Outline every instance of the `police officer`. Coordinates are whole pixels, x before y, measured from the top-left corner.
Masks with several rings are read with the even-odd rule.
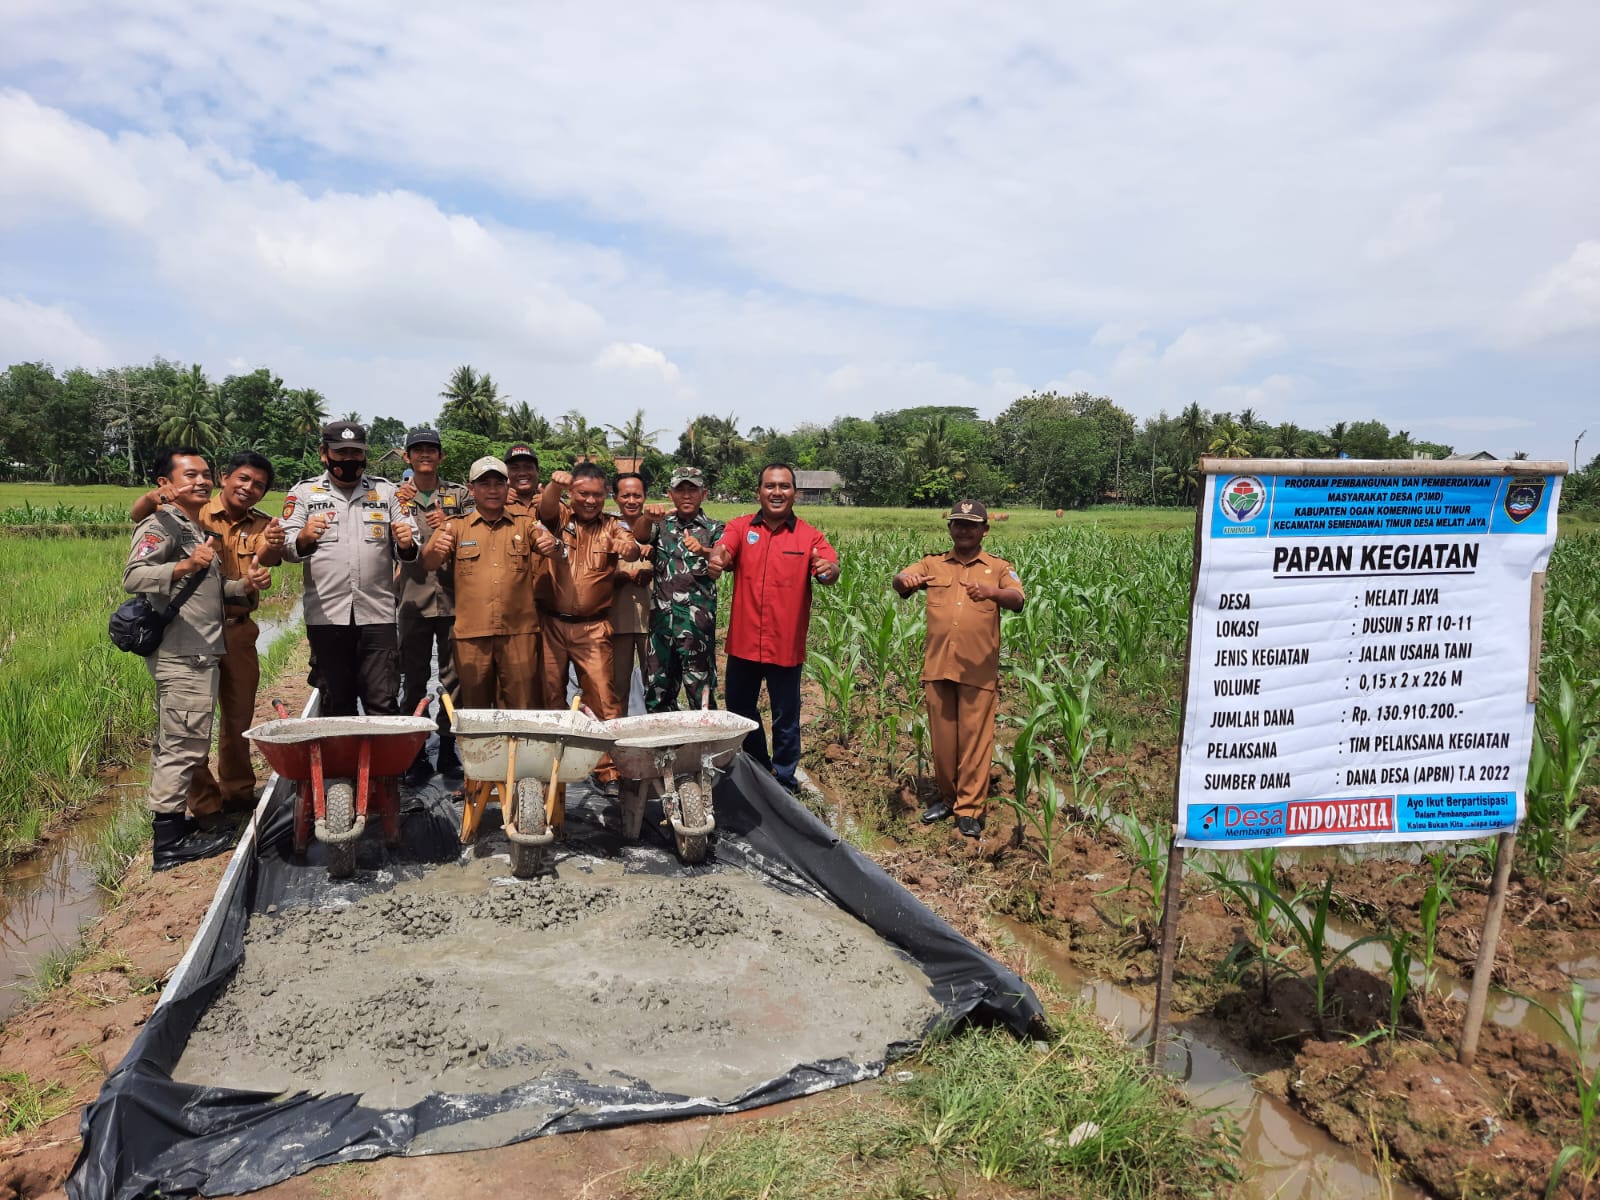
[[[427,692],[433,658],[437,657],[440,684],[459,705],[461,701],[452,649],[454,618],[453,586],[449,571],[430,570],[421,559],[400,563],[396,577],[399,651],[403,685],[399,705],[401,713],[412,713]],[[421,533],[439,530],[450,518],[472,511],[472,497],[466,486],[441,479],[439,471],[443,456],[440,433],[425,426],[408,432],[404,454],[412,475],[397,488],[396,496]],[[436,769],[443,774],[459,773],[460,766],[443,703],[438,704],[439,743]],[[424,746],[407,772],[409,782],[424,783],[433,772]]]
[[[320,454],[326,471],[297,484],[286,497],[282,518],[285,560],[305,563],[304,606],[308,637],[323,689],[323,715],[354,715],[359,701],[362,710],[371,715],[394,715],[400,680],[393,564],[415,560],[419,552],[415,527],[386,479],[366,474],[366,431],[362,425],[340,421],[323,427]]]
[[[157,470],[159,488],[171,499],[136,526],[122,581],[126,591],[143,595],[158,611],[165,611],[186,585],[193,585],[166,631],[158,650],[145,661],[156,686],[159,716],[157,736],[152,750],[148,805],[152,815],[153,868],[161,870],[224,852],[232,842],[228,834],[203,832],[185,812],[191,781],[208,759],[221,660],[226,651],[224,603],[248,604],[270,580],[270,572],[253,564],[243,569],[242,578],[223,580],[215,540],[198,522],[212,491],[212,469],[198,450],[186,447],[164,453]]]
[[[710,551],[723,534],[724,524],[705,515],[702,506],[706,492],[701,471],[694,466],[678,466],[670,475],[671,512],[656,504],[645,509],[653,524],[650,539],[654,546],[653,592],[645,700],[648,712],[676,711],[680,686],[691,709],[716,707],[715,635],[719,566],[710,560]]]

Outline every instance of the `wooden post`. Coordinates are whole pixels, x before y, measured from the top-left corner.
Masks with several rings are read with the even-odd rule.
[[[1203,507],[1205,501],[1204,481],[1196,508],[1189,601],[1190,619],[1183,652],[1184,669],[1180,695],[1179,774],[1174,779],[1172,837],[1169,850],[1158,958],[1157,986],[1150,1044],[1150,1061],[1159,1072],[1165,1067],[1165,1044],[1168,1036],[1172,981],[1177,942],[1177,927],[1181,909],[1181,895],[1184,848],[1178,844],[1179,793],[1182,767],[1181,758],[1187,713],[1194,601],[1197,590],[1202,551]]]
[[[1515,831],[1501,833],[1498,838],[1494,870],[1476,964],[1469,994],[1458,1058],[1463,1066],[1472,1067],[1475,1056],[1493,969],[1516,837]]]
[[[1177,930],[1181,907],[1181,895],[1185,848],[1177,843],[1177,829],[1175,825],[1169,851],[1164,893],[1156,993],[1149,1054],[1152,1065],[1160,1072],[1165,1069],[1165,1044],[1168,1038],[1172,980],[1177,942]]]

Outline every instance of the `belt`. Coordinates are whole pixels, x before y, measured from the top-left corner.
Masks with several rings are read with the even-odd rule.
[[[237,614],[225,614],[225,618],[224,622],[226,626],[236,626],[252,618],[252,612],[245,612]]]
[[[551,612],[547,610],[540,610],[542,616],[549,617],[565,622],[574,623],[590,622],[603,619],[606,614],[599,613],[586,616]]]

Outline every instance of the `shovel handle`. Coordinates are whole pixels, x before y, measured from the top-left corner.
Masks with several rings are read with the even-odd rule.
[[[559,773],[562,754],[562,744],[558,742],[552,757],[551,774],[545,803],[546,807],[547,821],[552,827],[555,823],[554,816],[558,799]],[[581,692],[574,697],[570,706],[570,711],[578,711],[583,702]]]
[[[456,715],[453,702],[447,690],[441,690],[439,698],[443,706],[449,722],[453,728],[456,723]]]

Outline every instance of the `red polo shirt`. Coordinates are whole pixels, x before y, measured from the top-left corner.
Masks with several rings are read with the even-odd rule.
[[[791,667],[804,662],[812,594],[811,559],[814,552],[837,564],[838,555],[823,533],[793,515],[774,534],[756,513],[735,518],[727,524],[719,543],[733,555],[734,587],[726,651],[732,656],[776,666]]]

